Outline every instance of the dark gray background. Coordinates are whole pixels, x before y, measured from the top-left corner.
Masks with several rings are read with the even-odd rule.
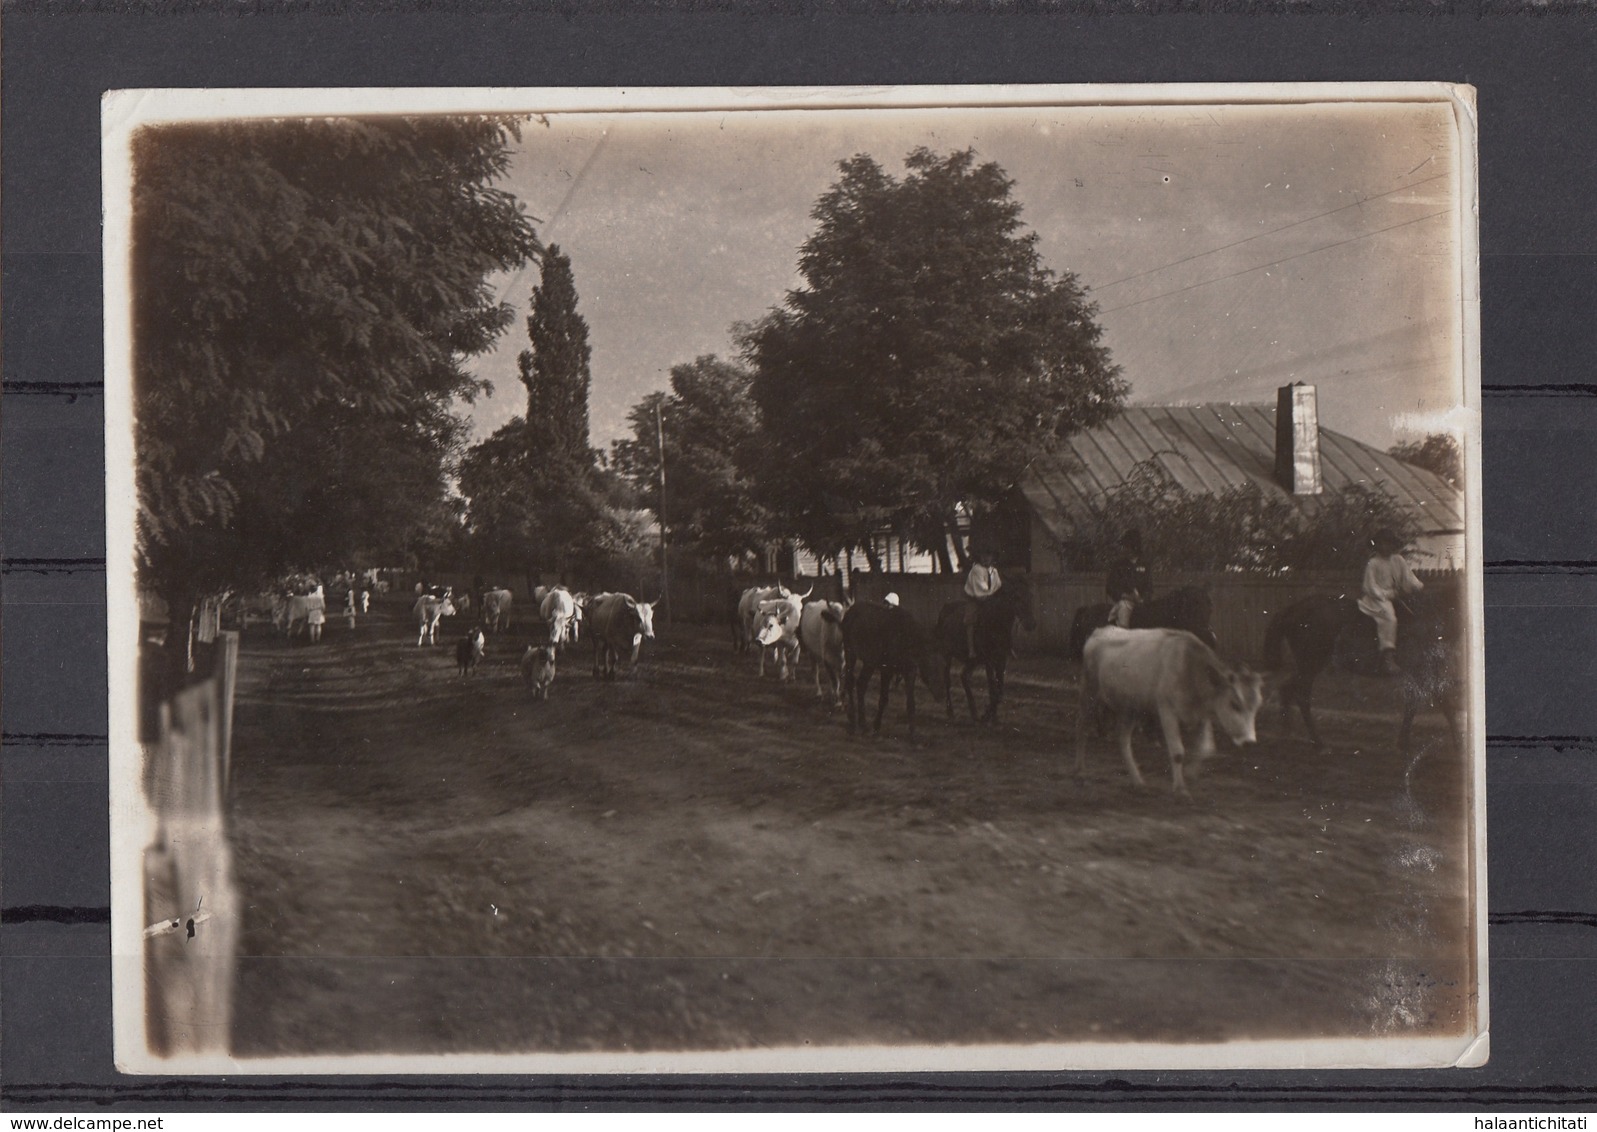
[[[1066,1107],[1325,1107],[1590,1108],[1597,1096],[1590,1045],[1597,1008],[1597,698],[1591,695],[1597,622],[1597,464],[1587,454],[1597,431],[1597,217],[1593,211],[1597,14],[1494,4],[1341,5],[1312,2],[1289,5],[1103,5],[637,4],[599,8],[544,4],[266,5],[7,4],[0,64],[0,199],[3,203],[4,394],[0,420],[0,531],[3,535],[3,764],[0,768],[0,1102],[8,1109],[487,1107]],[[1444,1072],[1047,1074],[712,1078],[161,1079],[120,1077],[112,1066],[109,965],[103,500],[99,96],[107,88],[172,86],[697,85],[1267,81],[1450,80],[1477,85],[1480,110],[1492,1061],[1485,1068]]]

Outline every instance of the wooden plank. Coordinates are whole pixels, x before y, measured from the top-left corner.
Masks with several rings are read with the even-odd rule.
[[[238,633],[223,633],[217,674],[185,689],[160,706],[160,734],[149,750],[146,787],[157,827],[143,859],[147,1040],[155,1053],[228,1052],[231,1044],[232,993],[238,932],[238,906],[231,873],[231,851],[226,835],[222,793],[226,772],[223,747],[230,742],[233,689],[236,678]]]

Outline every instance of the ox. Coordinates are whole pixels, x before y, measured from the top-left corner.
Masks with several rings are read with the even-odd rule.
[[[460,676],[465,677],[472,674],[484,655],[485,647],[485,636],[480,625],[473,627],[456,645],[456,659]]]
[[[755,624],[754,640],[760,647],[760,677],[764,675],[767,652],[774,650],[778,653],[780,664],[780,679],[795,679],[800,646],[799,631],[803,607],[803,596],[789,595],[760,603]]]
[[[1182,727],[1198,729],[1196,756],[1200,761],[1214,752],[1213,728],[1216,721],[1239,747],[1256,741],[1255,720],[1263,698],[1262,677],[1244,667],[1231,668],[1194,635],[1181,630],[1102,628],[1093,633],[1085,645],[1077,730],[1076,776],[1084,774],[1087,724],[1099,703],[1116,713],[1119,746],[1134,783],[1145,785],[1132,752],[1131,734],[1138,715],[1155,715],[1160,723],[1171,765],[1173,792],[1188,797],[1183,772],[1185,757]]]
[[[549,688],[556,676],[556,651],[554,645],[528,646],[521,659],[520,666],[524,681],[532,691],[535,699],[547,700]]]
[[[939,699],[946,698],[946,674],[940,657],[909,611],[895,605],[862,601],[851,606],[844,615],[842,625],[846,663],[844,685],[851,734],[864,730],[865,695],[873,674],[880,672],[881,688],[873,730],[879,733],[893,678],[900,675],[904,679],[910,740],[915,736],[914,695],[917,676],[924,680]]]
[[[844,658],[844,641],[842,623],[848,608],[841,602],[817,601],[806,604],[802,611],[799,630],[800,648],[814,658],[816,694],[819,699],[825,697],[822,687],[822,673],[823,669],[835,704],[842,705],[842,677]]]
[[[594,676],[614,680],[617,660],[621,653],[630,650],[631,664],[636,667],[643,639],[654,639],[652,620],[655,602],[641,603],[625,593],[605,593],[593,598],[590,607],[591,633],[595,647]]]
[[[576,604],[572,594],[563,587],[556,586],[544,592],[540,600],[540,615],[549,627],[549,644],[557,646],[572,640],[572,630],[576,616]]]
[[[779,584],[772,587],[752,587],[743,591],[739,598],[733,620],[734,650],[741,655],[747,653],[754,643],[761,605],[766,602],[788,597],[791,592]]]
[[[510,627],[510,615],[513,598],[512,592],[507,589],[495,589],[482,594],[481,615],[484,627],[496,632]]]
[[[419,628],[418,647],[424,643],[431,644],[436,643],[436,634],[441,619],[446,616],[454,616],[455,610],[449,598],[440,598],[424,593],[413,606],[413,615],[417,617]]]

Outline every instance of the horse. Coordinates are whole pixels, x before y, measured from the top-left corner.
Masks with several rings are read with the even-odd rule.
[[[1374,623],[1358,609],[1356,597],[1345,594],[1307,596],[1277,613],[1268,623],[1264,644],[1264,662],[1269,668],[1279,670],[1283,663],[1283,647],[1291,649],[1293,669],[1280,687],[1283,718],[1290,725],[1292,708],[1297,708],[1313,746],[1324,746],[1311,715],[1313,682],[1336,659],[1348,670],[1369,675],[1379,674]],[[1397,659],[1404,705],[1398,740],[1399,751],[1408,753],[1413,720],[1423,706],[1440,708],[1456,721],[1462,711],[1464,682],[1462,594],[1457,586],[1432,582],[1432,588],[1394,601],[1398,619]]]
[[[1208,589],[1196,586],[1177,588],[1160,597],[1136,603],[1133,607],[1129,628],[1172,628],[1191,632],[1211,648],[1217,648],[1217,638],[1211,627],[1212,604]],[[1112,607],[1107,602],[1079,607],[1073,618],[1069,642],[1069,656],[1078,662],[1082,660],[1087,639],[1096,630],[1107,624]]]
[[[970,642],[964,622],[965,600],[958,599],[947,602],[939,614],[935,636],[944,656],[943,675],[947,713],[951,720],[954,711],[950,671],[955,658],[962,662],[961,680],[972,719],[981,723],[996,723],[1008,661],[1013,647],[1014,627],[1017,619],[1027,632],[1035,631],[1037,625],[1032,591],[1026,576],[1016,575],[1006,581],[994,595],[978,603],[974,634],[974,656],[969,651]],[[972,684],[972,670],[979,663],[986,672],[988,705],[984,714],[977,714]]]
[[[924,680],[938,698],[947,697],[946,672],[937,652],[908,611],[896,605],[859,600],[847,610],[842,620],[845,664],[844,684],[850,735],[864,730],[865,696],[873,674],[880,672],[881,687],[873,731],[879,733],[894,676],[904,677],[909,733],[912,742],[915,736],[914,696],[917,677]]]

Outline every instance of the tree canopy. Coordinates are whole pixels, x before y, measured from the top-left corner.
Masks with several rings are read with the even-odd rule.
[[[506,170],[515,124],[503,119],[454,117],[290,120],[151,127],[136,136],[132,272],[139,543],[145,582],[179,595],[259,580],[282,566],[323,564],[355,555],[396,555],[448,512],[447,481],[461,432],[449,406],[480,390],[462,362],[490,345],[512,317],[487,285],[491,273],[516,267],[539,249],[534,230],[515,198],[493,185]]]
[[[1432,472],[1455,488],[1461,488],[1463,481],[1463,451],[1456,438],[1446,433],[1432,433],[1425,436],[1421,441],[1400,443],[1390,448],[1389,453],[1399,459]]]
[[[923,548],[945,552],[956,504],[994,504],[1015,483],[1029,462],[1070,432],[1098,424],[1118,410],[1128,391],[1102,343],[1095,309],[1074,274],[1057,275],[1043,265],[1004,170],[966,150],[941,156],[919,148],[906,157],[907,175],[897,180],[865,154],[841,162],[841,178],[815,203],[814,228],[798,262],[804,283],[749,334],[745,353],[754,371],[751,391],[764,426],[762,497],[792,533],[823,555],[862,544],[885,524],[906,532]]]
[[[660,447],[663,434],[667,479],[665,516],[675,542],[686,542],[711,557],[738,557],[759,552],[769,537],[770,516],[755,499],[754,484],[748,470],[760,440],[759,419],[749,392],[752,376],[745,367],[707,355],[671,368],[671,393],[652,393],[632,408],[627,417],[634,434],[613,444],[613,466],[633,484],[641,503],[660,515]]]
[[[587,323],[577,311],[578,298],[570,258],[552,244],[543,255],[541,283],[533,292],[527,330],[530,346],[518,356],[519,375],[528,392],[526,422],[531,453],[536,460],[580,467],[592,464],[593,457],[589,447],[589,399],[591,384],[591,352]]]

